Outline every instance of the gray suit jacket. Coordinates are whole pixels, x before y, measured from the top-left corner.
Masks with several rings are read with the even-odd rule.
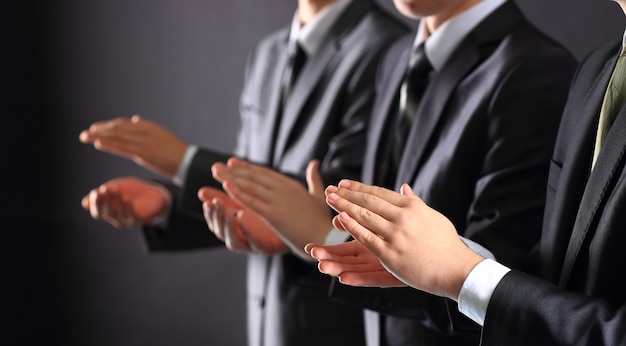
[[[626,265],[626,146],[626,107],[622,107],[607,137],[593,172],[590,166],[600,110],[605,90],[613,70],[622,41],[621,37],[600,47],[584,60],[576,76],[563,116],[552,159],[547,195],[547,203],[539,257],[542,269],[542,280],[514,271],[507,274],[496,289],[489,305],[483,331],[483,345],[626,345],[626,272],[621,265]]]
[[[382,10],[372,0],[356,0],[351,3],[314,56],[309,57],[281,114],[280,110],[281,78],[287,62],[288,28],[282,29],[259,42],[249,57],[240,104],[241,124],[235,155],[269,166],[302,179],[308,162],[313,159],[321,160],[321,172],[326,183],[335,183],[341,178],[348,177],[357,178],[361,172],[366,130],[373,100],[375,73],[384,49],[408,30],[406,26]],[[250,255],[248,262],[248,333],[250,345],[278,346],[283,345],[362,345],[364,336],[362,310],[329,300],[327,292],[330,279],[317,271],[315,265],[305,263],[291,255],[269,257]],[[198,187],[207,186],[221,187],[211,177],[210,166],[217,161],[224,161],[230,156],[203,149],[193,159],[184,186],[179,192],[167,231],[145,230],[153,249],[171,250],[222,244],[211,235],[201,216],[201,205],[197,198]]]
[[[362,181],[398,190],[402,183],[409,183],[424,201],[450,218],[461,235],[476,241],[492,251],[500,261],[514,267],[529,270],[528,255],[539,240],[549,162],[560,118],[576,63],[572,55],[561,46],[541,33],[526,20],[514,2],[509,1],[493,12],[465,37],[446,64],[432,76],[418,109],[397,170],[388,163],[399,88],[413,38],[409,37],[393,46],[385,58],[369,134]],[[375,311],[366,311],[368,345],[404,345],[477,344],[480,336],[478,326],[459,314],[455,303],[410,289],[350,289],[335,283],[333,295]]]

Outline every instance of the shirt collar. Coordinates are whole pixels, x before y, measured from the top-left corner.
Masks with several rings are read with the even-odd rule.
[[[467,10],[449,19],[436,29],[429,37],[423,21],[420,23],[414,44],[417,45],[425,40],[425,52],[434,70],[439,71],[462,40],[466,37],[468,33],[490,14],[508,0],[483,0]]]
[[[290,42],[297,40],[301,47],[309,56],[314,54],[321,44],[323,39],[328,33],[343,11],[350,3],[353,0],[336,0],[334,3],[327,6],[321,11],[308,23],[305,26],[301,27],[298,19],[297,10],[292,21],[290,34],[289,38]]]

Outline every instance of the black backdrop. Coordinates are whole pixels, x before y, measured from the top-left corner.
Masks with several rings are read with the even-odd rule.
[[[117,230],[102,222],[95,222],[80,208],[80,198],[99,183],[122,174],[155,177],[132,162],[99,152],[78,142],[78,133],[93,121],[136,113],[160,122],[190,142],[227,152],[233,145],[238,122],[237,101],[246,54],[250,46],[264,34],[289,21],[296,4],[291,0],[67,0],[63,1],[5,0],[2,5],[3,89],[2,145],[8,158],[2,165],[0,264],[0,345],[241,345],[245,344],[244,257],[224,250],[202,251],[171,255],[148,255],[137,230]],[[535,23],[568,46],[580,58],[605,39],[621,34],[624,20],[617,5],[608,0],[521,0],[517,1]],[[391,0],[380,2],[393,11]]]

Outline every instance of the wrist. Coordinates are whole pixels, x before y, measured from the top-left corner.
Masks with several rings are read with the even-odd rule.
[[[447,287],[445,296],[458,302],[459,296],[464,283],[470,273],[478,264],[485,259],[471,250],[472,249],[467,248],[458,256],[454,256],[455,264],[451,267],[455,269],[450,271],[451,275],[450,274],[451,281]]]

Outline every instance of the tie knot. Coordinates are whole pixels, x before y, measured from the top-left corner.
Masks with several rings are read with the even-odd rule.
[[[411,50],[408,67],[409,74],[414,75],[422,75],[427,73],[432,70],[432,66],[428,60],[426,55],[424,46],[424,42],[418,45],[418,46]]]
[[[288,56],[289,56],[291,60],[302,59],[306,54],[298,40],[294,40],[289,43],[288,48]]]

